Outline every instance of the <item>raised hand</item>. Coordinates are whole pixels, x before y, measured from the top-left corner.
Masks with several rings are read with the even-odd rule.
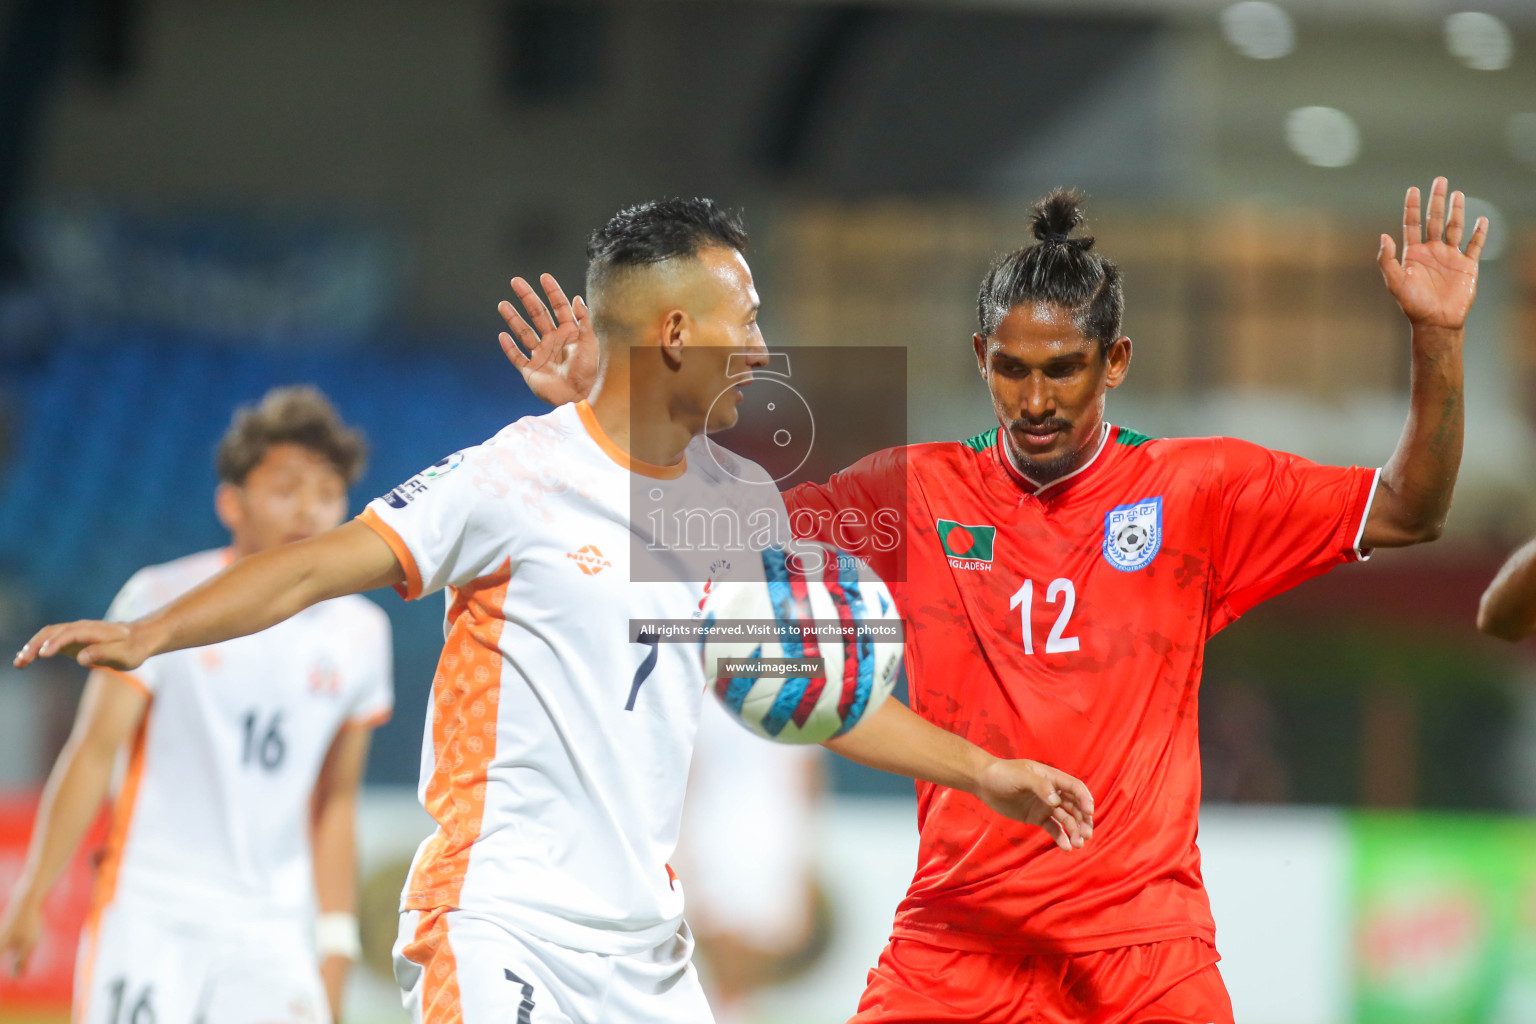
[[[17,668],[24,668],[40,657],[64,656],[72,658],[83,666],[110,668],[128,672],[140,666],[148,655],[146,647],[133,627],[125,623],[83,620],[64,624],[47,626],[37,632],[14,656],[13,663]]]
[[[1078,779],[1038,762],[1027,760],[1000,760],[992,763],[981,778],[976,794],[986,805],[1000,815],[1043,828],[1062,850],[1080,849],[1092,836],[1093,799],[1086,786]]]
[[[584,399],[592,389],[598,369],[598,342],[592,326],[590,312],[579,295],[571,304],[552,275],[544,274],[540,280],[550,304],[548,308],[529,283],[520,277],[512,278],[511,285],[533,324],[529,325],[509,301],[502,301],[497,307],[512,333],[500,333],[498,340],[506,356],[519,371],[536,397],[555,407]]]
[[[1409,320],[1416,326],[1461,330],[1475,298],[1479,259],[1487,237],[1488,220],[1478,218],[1464,253],[1460,250],[1464,235],[1465,197],[1460,191],[1451,193],[1447,220],[1447,178],[1441,177],[1434,180],[1429,200],[1426,225],[1422,223],[1420,191],[1410,187],[1405,198],[1402,259],[1398,262],[1395,242],[1390,235],[1382,234],[1378,261],[1387,286]]]

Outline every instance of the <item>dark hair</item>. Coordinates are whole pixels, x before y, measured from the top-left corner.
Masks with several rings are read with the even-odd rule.
[[[215,463],[220,482],[241,485],[274,445],[297,444],[324,457],[350,486],[358,480],[366,466],[367,444],[361,432],[344,424],[329,401],[317,388],[310,386],[277,387],[267,392],[258,405],[239,406],[217,448]]]
[[[587,286],[589,291],[601,284],[616,270],[656,264],[670,259],[696,255],[703,247],[720,246],[745,252],[748,242],[747,233],[737,213],[723,208],[708,198],[668,198],[631,206],[618,212],[602,227],[592,233],[587,246],[588,263]]]
[[[1096,340],[1104,353],[1119,335],[1124,303],[1120,269],[1108,258],[1092,252],[1094,237],[1070,238],[1071,232],[1084,222],[1080,208],[1083,198],[1076,190],[1058,189],[1037,202],[1033,208],[1032,231],[1038,242],[1000,257],[993,262],[982,282],[978,299],[978,317],[981,334],[991,337],[1012,308],[1024,303],[1045,302],[1068,309],[1082,335]]]

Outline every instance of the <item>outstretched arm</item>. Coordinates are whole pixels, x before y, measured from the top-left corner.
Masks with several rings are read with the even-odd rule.
[[[0,914],[0,958],[7,958],[12,975],[21,973],[42,932],[42,908],[46,898],[81,841],[107,795],[117,755],[142,718],[149,699],[146,693],[120,676],[98,670],[89,676],[70,737],[53,768],[42,795],[24,866]]]
[[[1481,598],[1477,619],[1478,630],[1497,638],[1514,642],[1536,633],[1536,540],[1532,540],[1514,552],[1504,564]]]
[[[38,657],[73,656],[80,664],[130,671],[155,654],[216,643],[264,630],[323,600],[405,581],[405,571],[386,542],[366,524],[355,520],[313,538],[281,546],[244,558],[155,613],[130,623],[83,621],[44,627],[15,655],[14,664],[22,669]]]
[[[1001,760],[966,740],[927,722],[894,697],[888,697],[882,705],[846,734],[823,744],[829,749],[859,764],[971,793],[1000,815],[1044,828],[1064,851],[1079,848],[1092,836],[1093,799],[1087,788],[1078,779],[1032,760]]]
[[[1447,220],[1447,180],[1438,177],[1433,184],[1427,211],[1427,236],[1422,223],[1419,189],[1408,190],[1404,213],[1404,246],[1400,263],[1392,237],[1382,234],[1378,260],[1386,285],[1412,324],[1411,410],[1396,449],[1382,471],[1361,542],[1362,547],[1397,547],[1432,541],[1440,536],[1449,508],[1462,454],[1464,415],[1462,350],[1465,338],[1465,322],[1475,297],[1479,259],[1489,227],[1485,217],[1477,221],[1464,254],[1460,249],[1464,234],[1464,195],[1460,192],[1451,193]]]

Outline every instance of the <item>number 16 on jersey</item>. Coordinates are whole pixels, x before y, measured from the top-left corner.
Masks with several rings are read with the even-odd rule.
[[[1061,609],[1047,637],[1044,651],[1048,654],[1074,652],[1080,649],[1079,637],[1064,635],[1075,607],[1075,587],[1069,578],[1059,578],[1049,583],[1045,598],[1049,604],[1061,603]],[[1032,612],[1034,585],[1033,580],[1026,580],[1010,599],[1010,609],[1019,608],[1020,614],[1023,646],[1026,655],[1034,655]]]

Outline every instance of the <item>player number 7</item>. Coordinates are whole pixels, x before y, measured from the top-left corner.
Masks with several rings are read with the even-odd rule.
[[[1057,578],[1047,588],[1046,600],[1053,604],[1064,598],[1061,610],[1047,638],[1045,649],[1046,654],[1073,652],[1080,650],[1079,637],[1068,637],[1063,635],[1075,607],[1075,589],[1071,579]],[[1026,656],[1034,654],[1032,617],[1033,581],[1027,579],[1010,600],[1010,609],[1016,608],[1020,609],[1022,640]]]
[[[535,1005],[533,999],[534,987],[510,969],[504,969],[504,975],[505,979],[519,986],[521,998],[518,1008],[517,1024],[531,1024],[531,1015]]]
[[[644,681],[653,671],[658,659],[658,647],[659,639],[653,634],[643,631],[637,634],[636,643],[648,646],[648,652],[635,672],[625,711],[633,710],[639,691]]]

